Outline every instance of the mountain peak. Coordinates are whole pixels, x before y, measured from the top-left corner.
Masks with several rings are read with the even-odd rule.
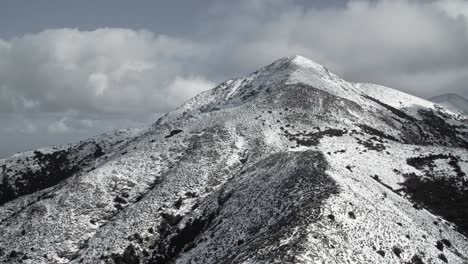
[[[285,57],[291,61],[291,63],[292,63],[296,65],[302,66],[321,65],[303,56],[299,55],[292,55],[294,56]]]
[[[194,111],[210,111],[214,109],[229,108],[241,105],[256,99],[269,97],[272,94],[281,93],[284,89],[290,85],[300,84],[357,102],[361,101],[360,96],[361,91],[335,74],[330,71],[325,67],[301,55],[293,55],[279,59],[268,65],[252,73],[242,77],[226,81],[216,87],[201,94],[193,98],[180,107],[172,114],[189,112]]]
[[[284,57],[274,62],[270,65],[265,68],[271,68],[271,66],[275,66],[273,68],[281,69],[285,69],[286,68],[293,71],[296,70],[306,68],[318,70],[322,70],[326,68],[320,64],[313,61],[303,56],[299,55],[294,55],[290,56]],[[282,66],[280,67],[277,66]]]
[[[295,55],[287,56],[280,59],[281,60],[288,61],[292,63],[296,63],[300,64],[301,62],[314,63],[313,61],[301,55],[297,55],[297,54]]]

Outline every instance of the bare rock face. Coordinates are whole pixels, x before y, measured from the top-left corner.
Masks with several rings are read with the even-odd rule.
[[[195,97],[144,130],[120,130],[65,147],[47,148],[19,154],[0,161],[0,261],[7,263],[107,263],[113,264],[176,263],[466,263],[468,259],[468,175],[468,122],[466,116],[430,102],[383,86],[345,82],[326,68],[299,55],[281,59],[245,77],[228,81]]]

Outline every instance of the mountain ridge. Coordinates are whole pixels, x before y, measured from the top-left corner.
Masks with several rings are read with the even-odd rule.
[[[457,94],[453,93],[449,93],[430,98],[429,100],[445,107],[453,111],[460,112],[466,114],[468,113],[468,99],[465,98]]]

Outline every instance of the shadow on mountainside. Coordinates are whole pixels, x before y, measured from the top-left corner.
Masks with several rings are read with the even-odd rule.
[[[338,192],[338,187],[332,178],[325,173],[327,162],[321,153],[311,151],[274,154],[248,167],[223,185],[221,189],[210,195],[190,214],[181,221],[183,227],[164,221],[160,227],[161,238],[155,245],[155,250],[148,263],[170,263],[181,256],[191,263],[204,263],[208,262],[227,263],[239,263],[250,258],[266,261],[270,260],[291,262],[303,248],[307,233],[305,229],[308,223],[315,221],[319,218],[321,205],[329,196]],[[281,238],[293,237],[286,243],[280,243]]]

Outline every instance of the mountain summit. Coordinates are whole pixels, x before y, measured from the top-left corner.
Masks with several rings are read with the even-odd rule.
[[[466,116],[457,114],[431,102],[379,85],[346,82],[322,66],[299,55],[281,59],[247,76],[227,81],[195,97],[144,130],[120,130],[68,146],[45,148],[18,154],[0,161],[0,260],[7,263],[112,263],[116,264],[175,263],[466,263],[468,259],[468,175],[468,122]]]

